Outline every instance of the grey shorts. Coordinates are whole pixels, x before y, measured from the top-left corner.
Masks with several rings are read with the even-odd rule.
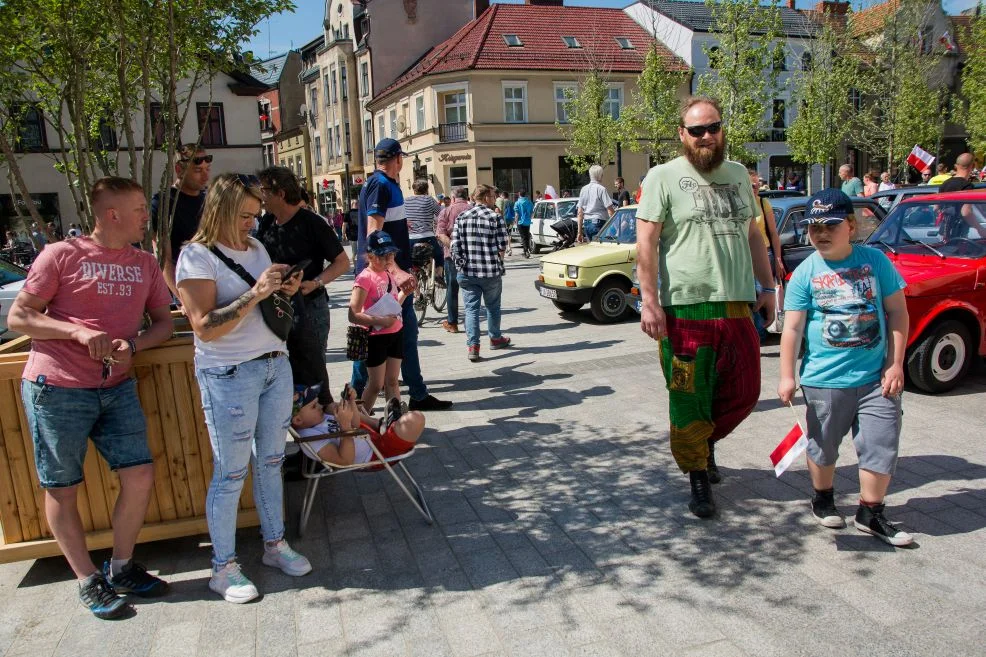
[[[807,405],[808,456],[815,463],[822,466],[835,465],[843,437],[851,430],[860,468],[882,474],[893,474],[898,456],[902,414],[900,396],[889,399],[883,397],[880,382],[864,386],[838,389],[801,386]]]

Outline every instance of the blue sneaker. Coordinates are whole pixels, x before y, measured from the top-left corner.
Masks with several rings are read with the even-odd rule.
[[[117,592],[124,593],[130,593],[145,598],[161,596],[168,592],[169,586],[165,581],[148,573],[143,565],[132,560],[116,575],[112,576],[110,562],[104,562],[103,573],[105,577]]]
[[[79,584],[79,601],[90,610],[99,619],[111,619],[119,617],[127,611],[126,599],[118,595],[102,573],[97,572],[91,575]]]

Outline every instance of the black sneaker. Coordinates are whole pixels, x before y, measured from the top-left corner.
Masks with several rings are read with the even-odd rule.
[[[714,484],[720,483],[722,478],[716,463],[715,460],[715,442],[710,439],[708,442],[709,449],[709,453],[707,461],[707,470],[709,481]]]
[[[833,489],[823,491],[815,490],[810,501],[813,515],[819,524],[825,527],[835,529],[844,528],[846,525],[844,518],[835,505],[834,500],[834,493]]]
[[[453,402],[449,401],[442,401],[429,394],[421,400],[410,399],[409,410],[426,411],[436,411],[447,410],[452,407]]]
[[[854,520],[855,527],[862,532],[870,534],[894,546],[907,546],[913,542],[913,537],[892,525],[884,516],[885,504],[870,506],[860,504]]]
[[[113,587],[107,580],[102,573],[97,572],[92,574],[85,580],[79,584],[79,601],[92,612],[99,619],[112,619],[122,616],[127,610],[127,604],[125,598],[117,595]]]
[[[148,573],[142,564],[131,560],[117,575],[111,576],[110,562],[104,562],[103,571],[104,577],[108,580],[115,590],[121,593],[131,593],[140,597],[158,597],[168,592],[169,586],[165,581]]]
[[[689,504],[689,508],[694,515],[700,518],[708,518],[714,515],[716,508],[712,493],[710,480],[706,470],[689,472],[692,498]]]
[[[403,412],[402,405],[398,398],[394,397],[389,400],[385,407],[382,423],[380,428],[380,432],[383,433],[400,418]]]

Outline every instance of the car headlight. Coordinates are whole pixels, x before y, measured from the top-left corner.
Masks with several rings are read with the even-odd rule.
[[[567,277],[574,279],[578,278],[578,266],[570,265],[566,268]]]

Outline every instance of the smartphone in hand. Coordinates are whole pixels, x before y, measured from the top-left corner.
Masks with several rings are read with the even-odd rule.
[[[294,265],[284,274],[283,278],[286,279],[290,278],[303,271],[307,266],[311,264],[312,260],[310,259],[305,259],[300,262]]]

